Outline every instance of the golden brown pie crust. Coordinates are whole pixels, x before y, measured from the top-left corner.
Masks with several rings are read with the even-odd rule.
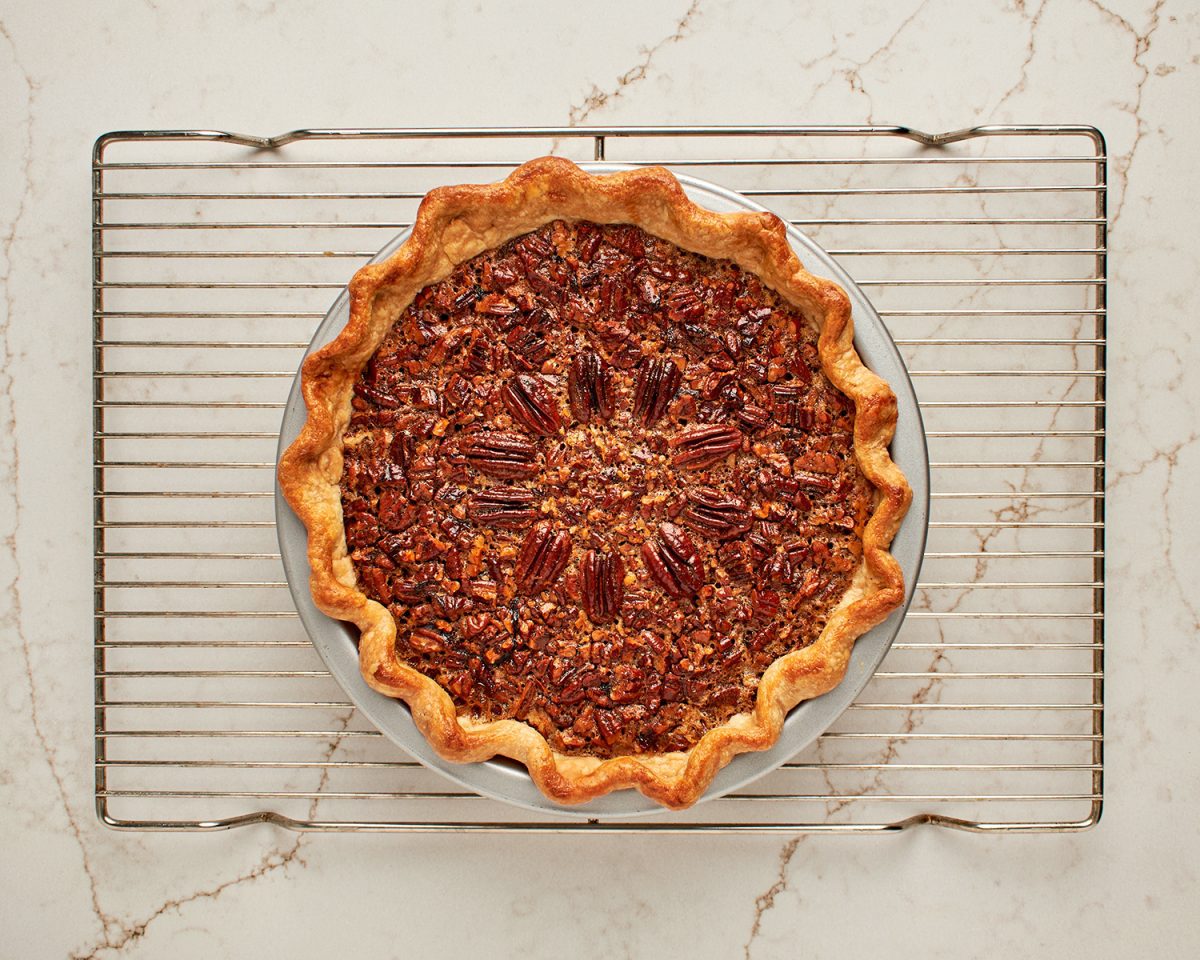
[[[841,681],[855,640],[904,602],[904,576],[888,549],[912,498],[910,488],[887,451],[898,418],[895,397],[887,383],[863,365],[855,349],[849,301],[839,285],[807,273],[790,247],[783,222],[770,213],[717,214],[693,204],[668,170],[653,167],[594,177],[563,158],[544,157],[524,164],[501,183],[437,188],[424,197],[409,239],[385,262],[362,267],[350,282],[350,319],[341,334],[304,361],[301,381],[309,419],[280,461],[279,478],[285,497],[307,527],[312,596],[319,610],[360,628],[360,667],[371,687],[409,703],[415,723],[441,756],[456,762],[477,762],[501,755],[522,762],[543,794],[562,804],[580,803],[631,786],[670,809],[695,803],[721,768],[737,753],[768,749],[776,742],[789,709],[829,690]],[[361,592],[347,548],[341,508],[342,438],[349,422],[354,382],[394,322],[421,289],[446,277],[458,264],[556,219],[633,224],[690,252],[731,261],[754,275],[820,325],[818,348],[823,373],[855,406],[854,452],[861,472],[877,490],[874,510],[864,530],[862,563],[815,643],[777,659],[762,675],[753,712],[739,714],[707,733],[688,751],[601,758],[558,754],[535,728],[518,720],[481,721],[459,715],[447,690],[396,657],[396,623],[390,611]]]

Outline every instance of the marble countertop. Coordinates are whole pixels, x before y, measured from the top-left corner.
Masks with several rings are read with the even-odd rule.
[[[602,5],[461,3],[73,3],[55,8],[8,3],[0,15],[0,95],[8,127],[0,143],[0,417],[0,537],[0,667],[6,735],[0,748],[0,954],[16,957],[236,957],[250,955],[678,956],[768,958],[810,954],[987,957],[1023,954],[1186,957],[1200,953],[1200,759],[1194,698],[1200,605],[1188,586],[1188,548],[1200,531],[1200,385],[1191,370],[1200,360],[1190,316],[1200,289],[1193,241],[1200,203],[1193,179],[1200,134],[1192,117],[1200,90],[1200,12],[1194,3],[1078,0],[800,4],[780,0]],[[300,127],[611,124],[897,123],[932,131],[1001,123],[1092,123],[1107,135],[1110,163],[1108,602],[1106,805],[1101,824],[1083,833],[985,836],[924,827],[886,836],[583,836],[292,834],[264,824],[209,835],[111,832],[94,817],[90,419],[90,146],[112,129],[219,129],[269,135]]]

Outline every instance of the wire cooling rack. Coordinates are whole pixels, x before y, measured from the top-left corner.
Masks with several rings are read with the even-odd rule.
[[[934,136],[899,127],[309,130],[269,139],[203,131],[124,131],[99,138],[93,158],[96,801],[100,819],[117,828],[220,829],[263,820],[298,829],[656,831],[886,831],[926,823],[978,830],[1071,830],[1093,825],[1102,809],[1102,758],[1106,155],[1101,133],[1086,126],[987,127]],[[890,654],[858,700],[816,744],[752,787],[688,811],[624,824],[559,822],[465,792],[403,755],[358,716],[310,647],[287,593],[271,518],[275,444],[283,402],[310,335],[350,273],[411,220],[420,196],[439,183],[497,179],[522,160],[548,151],[581,159],[658,163],[743,191],[800,227],[838,258],[874,300],[911,369],[929,433],[933,498],[928,551],[913,607]]]

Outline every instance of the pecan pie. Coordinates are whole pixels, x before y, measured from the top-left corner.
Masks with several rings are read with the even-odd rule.
[[[894,394],[857,358],[847,298],[839,286],[806,273],[789,246],[782,223],[770,213],[714,214],[691,203],[670,173],[654,168],[595,177],[558,158],[528,162],[500,184],[436,189],[423,200],[411,237],[390,260],[362,268],[350,283],[351,317],[341,334],[303,364],[308,423],[280,463],[281,486],[308,529],[313,597],[322,611],[359,626],[361,671],[374,688],[407,701],[418,726],[443,757],[464,762],[504,755],[521,761],[547,797],[570,804],[630,786],[672,808],[690,805],[734,754],[773,745],[789,708],[838,684],[855,639],[903,602],[903,576],[887,549],[907,508],[910,489],[886,452],[897,417]]]

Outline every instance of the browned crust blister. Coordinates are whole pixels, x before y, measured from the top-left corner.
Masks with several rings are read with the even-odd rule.
[[[736,754],[772,747],[792,706],[836,687],[843,675],[855,640],[904,602],[904,576],[888,548],[911,501],[910,487],[888,453],[897,418],[896,398],[887,383],[863,365],[854,347],[850,304],[839,285],[807,273],[791,248],[782,221],[770,213],[717,214],[693,204],[668,170],[654,167],[594,177],[564,159],[547,157],[525,163],[501,183],[437,188],[424,197],[409,239],[387,261],[360,268],[350,283],[350,318],[342,333],[304,362],[301,382],[309,419],[281,459],[278,474],[285,496],[307,528],[312,595],[319,610],[359,627],[361,673],[373,688],[409,703],[415,723],[441,756],[453,761],[474,763],[500,754],[522,762],[543,794],[562,804],[580,803],[618,789],[634,788],[667,807],[683,808],[697,801],[718,771]],[[458,715],[450,695],[434,681],[403,663],[396,655],[396,624],[391,612],[359,590],[346,543],[341,510],[342,439],[348,423],[355,380],[395,320],[421,289],[446,277],[458,264],[556,219],[633,224],[690,252],[736,262],[820,324],[819,357],[828,379],[855,403],[854,451],[861,471],[876,489],[875,507],[863,533],[863,558],[849,588],[814,644],[777,659],[762,675],[754,708],[707,733],[687,752],[604,758],[560,755],[531,725],[513,720],[478,722]]]

